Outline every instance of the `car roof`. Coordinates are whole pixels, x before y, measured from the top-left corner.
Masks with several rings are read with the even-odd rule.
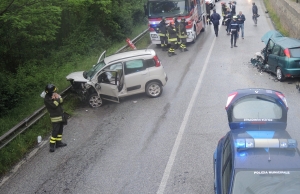
[[[133,59],[146,58],[150,58],[156,55],[155,51],[152,49],[144,49],[142,50],[135,50],[119,53],[109,56],[104,58],[104,61],[107,65],[113,63],[121,61]]]
[[[257,169],[264,170],[276,170],[276,169],[280,170],[289,169],[289,170],[296,169],[300,170],[300,156],[298,148],[289,149],[279,148],[254,148],[239,150],[233,145],[234,161],[234,168],[236,169],[259,170]],[[235,131],[230,131],[232,140],[235,142],[236,139],[247,138],[252,138],[259,139],[263,138],[268,139],[292,139],[286,130],[266,130],[262,131],[248,130],[233,130]]]
[[[274,42],[275,43],[279,45],[284,48],[295,48],[300,47],[300,40],[288,37],[284,37],[281,33],[275,30],[270,30],[262,36],[261,40],[266,44],[268,43],[269,39],[273,40]]]

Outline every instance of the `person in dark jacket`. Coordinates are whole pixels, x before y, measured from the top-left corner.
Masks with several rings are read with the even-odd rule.
[[[236,20],[237,20],[237,16],[233,16],[233,22],[232,20],[229,26],[229,30],[231,35],[231,48],[233,48],[233,44],[234,42],[234,47],[237,47],[236,43],[237,39],[237,35],[239,32],[239,26]]]
[[[219,20],[221,19],[220,15],[217,13],[216,12],[215,8],[214,10],[213,8],[213,14],[210,16],[211,20],[212,24],[213,22],[214,28],[214,29],[216,37],[218,37]]]
[[[186,47],[186,41],[187,35],[186,26],[186,22],[185,18],[181,18],[181,22],[179,24],[178,30],[179,34],[178,32],[178,36],[180,39],[180,49],[183,53],[183,51],[188,51],[188,49]]]
[[[175,24],[174,21],[171,21],[170,24],[167,29],[168,33],[168,41],[171,45],[171,46],[168,51],[169,58],[170,57],[173,55],[176,55],[175,50],[175,44],[177,41],[177,33],[175,28]]]
[[[232,17],[230,9],[228,7],[226,14],[225,19],[226,17],[225,21],[226,23],[226,27],[227,35],[231,34],[230,33],[229,28],[229,26],[231,22]]]
[[[234,0],[231,5],[231,14],[232,16],[236,15],[236,3]]]
[[[256,26],[257,22],[257,17],[259,16],[258,13],[258,9],[254,2],[251,4],[253,5],[252,8],[253,17],[252,18]]]
[[[242,35],[242,39],[244,39],[244,22],[246,19],[244,13],[243,15],[241,10],[237,16],[237,21],[239,25],[239,29],[241,30]]]
[[[168,42],[167,35],[167,28],[166,19],[163,17],[161,22],[159,24],[159,31],[158,35],[160,36],[161,45],[162,51],[167,51],[167,46]]]
[[[50,115],[50,117],[52,124],[52,134],[50,140],[50,152],[54,152],[55,148],[67,146],[67,144],[62,142],[63,126],[63,114],[64,112],[62,107],[63,99],[60,95],[55,92],[57,92],[57,88],[53,84],[50,84],[46,85],[45,90],[46,94],[44,98],[44,103]]]

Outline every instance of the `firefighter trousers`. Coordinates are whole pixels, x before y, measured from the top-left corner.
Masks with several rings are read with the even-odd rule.
[[[52,135],[50,139],[50,144],[55,144],[57,142],[61,142],[62,138],[63,130],[63,122],[52,122],[52,127],[53,127],[52,131]]]

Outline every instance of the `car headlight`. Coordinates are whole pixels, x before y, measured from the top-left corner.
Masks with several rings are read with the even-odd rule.
[[[87,83],[85,83],[83,88],[88,89],[92,86],[91,85]]]

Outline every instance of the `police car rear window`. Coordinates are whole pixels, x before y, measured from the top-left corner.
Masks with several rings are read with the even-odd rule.
[[[250,98],[247,97],[236,102],[233,108],[233,117],[236,119],[281,119],[282,117],[282,108],[276,103],[274,99],[270,98],[262,97],[258,96],[254,96]]]

